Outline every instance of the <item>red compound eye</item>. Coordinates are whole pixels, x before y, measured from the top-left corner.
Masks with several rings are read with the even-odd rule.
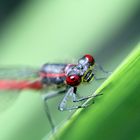
[[[90,55],[88,54],[84,55],[84,57],[88,59],[89,63],[94,64],[95,62],[94,58]]]
[[[81,77],[77,75],[69,75],[71,76],[67,76],[66,79],[66,83],[71,86],[78,86],[79,85],[81,81]]]

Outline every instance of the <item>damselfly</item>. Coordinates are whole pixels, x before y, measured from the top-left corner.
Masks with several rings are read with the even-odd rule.
[[[95,80],[100,79],[106,78],[106,76],[104,77],[97,78],[96,75],[96,70],[99,69],[104,73],[108,73],[99,65],[97,64],[92,56],[88,54],[86,54],[81,58],[79,59],[77,64],[60,64],[56,63],[52,64],[48,63],[45,64],[38,70],[30,68],[20,68],[22,69],[14,68],[0,68],[0,91],[1,93],[11,91],[17,91],[26,89],[39,90],[44,91],[47,93],[42,96],[44,101],[45,108],[46,114],[48,118],[52,128],[54,129],[54,125],[52,119],[50,115],[49,109],[47,104],[47,100],[61,94],[65,94],[64,98],[62,100],[58,106],[58,109],[61,111],[78,109],[79,108],[84,108],[88,105],[82,105],[84,104],[79,105],[67,106],[67,101],[69,100],[70,96],[73,103],[73,104],[77,102],[85,101],[90,98],[93,98],[98,95],[94,95],[83,97],[79,97],[77,93],[77,87],[81,84],[88,83],[95,79]],[[48,93],[47,94],[48,89],[50,89],[54,91],[53,93]]]

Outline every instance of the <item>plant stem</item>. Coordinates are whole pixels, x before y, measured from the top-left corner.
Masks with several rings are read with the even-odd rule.
[[[59,129],[55,135],[57,139],[64,140],[90,140],[88,139],[101,140],[103,139],[108,140],[132,140],[140,138],[140,132],[139,134],[140,126],[140,43],[135,49],[123,62],[116,70],[102,85],[99,89],[97,89],[96,93],[102,92],[103,96],[95,98],[96,103],[85,109],[77,110],[69,121],[67,121],[61,129]],[[90,101],[94,99],[88,100]]]

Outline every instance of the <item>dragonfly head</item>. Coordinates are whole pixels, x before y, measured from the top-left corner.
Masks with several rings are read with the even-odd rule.
[[[78,60],[78,64],[70,66],[72,67],[68,69],[66,73],[67,77],[66,75],[66,83],[71,86],[78,86],[80,83],[85,82],[90,82],[93,78],[94,76],[93,71],[93,67],[95,62],[93,57],[91,55],[87,54],[85,55],[81,58]]]

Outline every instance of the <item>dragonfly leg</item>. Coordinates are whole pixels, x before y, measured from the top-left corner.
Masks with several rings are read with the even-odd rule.
[[[64,93],[68,90],[64,89],[62,90],[51,93],[43,94],[42,95],[43,100],[47,100],[57,96],[60,95],[61,95],[61,92],[63,94]]]
[[[66,94],[58,107],[59,110],[61,111],[72,110],[80,108],[84,108],[90,105],[91,104],[88,104],[84,105],[86,104],[81,105],[77,105],[68,107],[66,106],[67,104],[68,99],[69,101],[69,97],[72,97],[72,102],[78,102],[86,100],[90,98],[94,98],[100,95],[103,95],[99,93],[99,94],[89,96],[85,97],[78,98],[78,97],[74,91],[77,91],[73,88],[75,87],[71,87]]]
[[[43,101],[44,101],[45,111],[47,117],[51,126],[53,134],[55,131],[55,126],[53,121],[51,115],[47,101],[52,98],[62,94],[63,92],[64,94],[66,90],[61,90],[63,91],[58,91],[53,93],[42,95]]]
[[[67,102],[74,92],[74,87],[70,87],[72,88],[69,88],[66,94],[62,100],[58,107],[58,110],[63,111],[65,111],[65,107],[67,104]]]
[[[94,98],[98,96],[102,95],[102,93],[98,93],[98,94],[88,96],[79,98],[78,99],[76,94],[73,94],[73,102],[78,102],[86,100],[90,98]]]
[[[91,104],[88,104],[84,105],[86,104],[73,106],[67,107],[63,106],[62,108],[61,106],[61,111],[65,111],[78,109],[81,108],[85,108],[94,103],[93,101]]]

